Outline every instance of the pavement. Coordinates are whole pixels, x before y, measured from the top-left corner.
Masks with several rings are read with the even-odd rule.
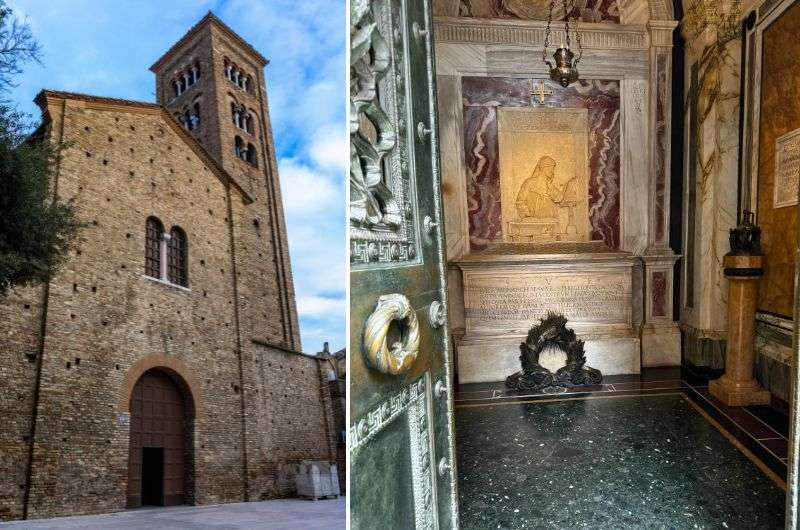
[[[344,530],[346,517],[346,498],[316,500],[284,499],[256,502],[201,506],[183,506],[159,508],[143,508],[108,514],[84,516],[78,516],[0,523],[0,530],[192,530]]]

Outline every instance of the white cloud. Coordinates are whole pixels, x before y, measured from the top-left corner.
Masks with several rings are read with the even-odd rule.
[[[312,318],[329,317],[333,315],[338,315],[343,314],[346,310],[346,300],[343,298],[338,298],[315,296],[301,296],[297,298],[298,313],[301,317]]]
[[[341,126],[327,126],[318,130],[313,136],[311,145],[309,149],[312,160],[320,167],[334,169],[343,173],[347,167],[348,151],[347,137],[345,135],[344,125],[342,122]]]
[[[284,207],[287,215],[298,214],[304,215],[325,210],[330,211],[334,205],[340,204],[343,209],[343,199],[329,179],[319,172],[296,160],[282,160],[279,164],[279,170]]]

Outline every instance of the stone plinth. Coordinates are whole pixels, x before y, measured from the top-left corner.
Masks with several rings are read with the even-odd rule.
[[[763,256],[738,256],[726,255],[723,260],[724,272],[729,281],[728,320],[728,336],[726,356],[725,374],[719,379],[709,382],[709,392],[729,406],[741,406],[770,403],[770,394],[760,386],[753,376],[754,364],[754,341],[755,319],[758,291],[758,281],[763,273],[762,264]]]
[[[580,243],[518,244],[495,244],[482,251],[469,254],[456,263],[463,273],[465,320],[465,334],[457,343],[458,379],[461,383],[499,381],[519,369],[519,346],[524,340],[530,327],[552,310],[564,314],[580,339],[584,340],[588,365],[598,369],[605,375],[640,372],[640,342],[638,332],[633,324],[632,281],[636,259],[629,253],[610,250],[601,242]]]

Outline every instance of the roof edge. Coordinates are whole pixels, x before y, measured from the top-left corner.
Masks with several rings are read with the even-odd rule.
[[[262,68],[270,62],[250,44],[240,36],[210,10],[202,19],[191,28],[156,61],[149,69],[151,72],[156,73],[178,49],[183,46],[192,38],[205,26],[209,24],[214,24],[224,33],[247,51],[251,53]]]
[[[239,184],[211,155],[199,141],[187,132],[184,128],[165,106],[152,103],[91,95],[43,89],[35,96],[34,101],[42,110],[43,116],[46,116],[47,98],[83,101],[109,107],[122,106],[143,109],[155,114],[161,114],[165,121],[208,166],[224,185],[228,185],[236,189],[244,200],[245,204],[250,204],[254,202],[253,197],[245,190]],[[45,119],[52,119],[50,116]]]

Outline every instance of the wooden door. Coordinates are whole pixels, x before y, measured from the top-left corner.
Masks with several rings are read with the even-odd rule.
[[[127,508],[141,507],[143,496],[143,448],[163,449],[163,482],[160,491],[160,501],[154,504],[167,506],[185,503],[185,468],[184,464],[185,430],[187,420],[186,407],[179,388],[169,375],[159,370],[151,370],[143,374],[135,386],[131,398],[131,406]]]

